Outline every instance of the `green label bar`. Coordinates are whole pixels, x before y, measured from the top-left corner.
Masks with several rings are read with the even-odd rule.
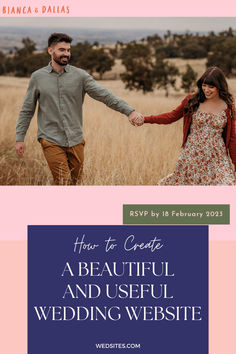
[[[230,224],[230,205],[226,204],[166,204],[142,205],[128,204],[123,206],[123,224],[185,224],[202,224],[206,225],[213,224]]]

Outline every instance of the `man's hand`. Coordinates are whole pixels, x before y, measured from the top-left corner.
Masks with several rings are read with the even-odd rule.
[[[144,124],[144,118],[142,114],[135,111],[133,111],[129,114],[128,118],[130,123],[135,126],[140,126]]]
[[[23,158],[24,152],[24,142],[16,142],[16,151],[19,157],[22,158]]]

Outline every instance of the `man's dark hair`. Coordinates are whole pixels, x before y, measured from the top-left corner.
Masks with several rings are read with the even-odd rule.
[[[72,43],[70,42],[72,42],[72,38],[66,34],[62,33],[52,33],[48,39],[48,47],[50,47],[54,44],[56,44],[60,42]]]

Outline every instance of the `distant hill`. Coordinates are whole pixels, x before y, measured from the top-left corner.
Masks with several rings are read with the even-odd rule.
[[[0,27],[0,50],[6,53],[15,48],[16,47],[21,47],[21,42],[22,38],[29,36],[37,45],[37,50],[43,50],[47,45],[47,39],[51,33],[56,32],[63,32],[69,34],[73,39],[73,44],[75,44],[79,41],[84,41],[86,40],[92,43],[96,41],[102,44],[112,44],[120,41],[125,43],[134,40],[139,40],[144,37],[155,34],[156,33],[162,36],[166,31],[159,31],[143,29],[135,30],[131,30],[123,29],[115,30],[87,29],[71,29],[59,27],[51,28],[23,27]],[[176,31],[177,34],[181,32]]]

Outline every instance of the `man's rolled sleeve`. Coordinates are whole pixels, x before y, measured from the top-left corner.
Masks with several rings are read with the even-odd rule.
[[[86,73],[85,76],[84,82],[84,86],[85,92],[89,94],[92,98],[104,103],[105,104],[110,108],[128,116],[134,109],[130,106],[123,100],[117,97],[111,92],[107,89],[102,86],[94,80],[92,76]]]
[[[29,83],[27,91],[18,119],[16,127],[16,141],[19,142],[23,142],[32,118],[34,114],[38,97],[38,93],[36,85],[36,81],[33,75],[32,75],[30,80]]]

